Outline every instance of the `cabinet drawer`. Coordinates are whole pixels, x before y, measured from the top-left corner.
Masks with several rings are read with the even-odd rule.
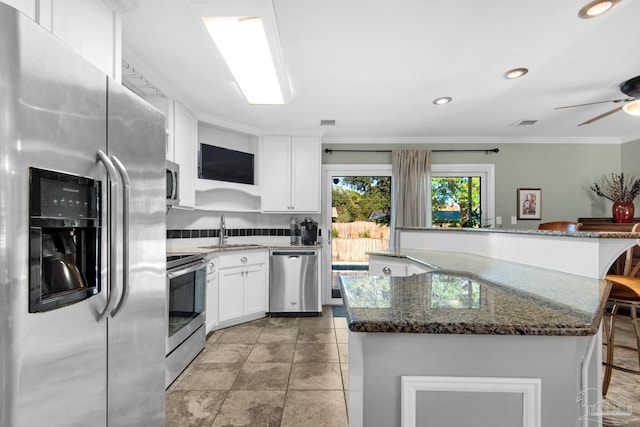
[[[423,273],[433,270],[426,266],[418,264],[408,259],[395,259],[390,257],[378,256],[369,256],[369,276],[409,276]]]
[[[241,251],[233,252],[228,254],[220,255],[218,264],[220,268],[237,267],[247,265],[265,263],[266,261],[266,250],[260,250],[256,251]]]
[[[381,262],[370,262],[369,267],[369,276],[407,276],[407,267],[404,263],[400,262],[386,261]]]

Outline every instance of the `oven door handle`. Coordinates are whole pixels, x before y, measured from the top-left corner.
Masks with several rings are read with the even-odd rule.
[[[193,272],[205,267],[207,261],[202,259],[194,262],[183,267],[178,270],[174,270],[167,272],[167,278],[172,279],[180,276],[186,274]]]
[[[118,273],[117,266],[117,246],[115,240],[115,231],[118,223],[116,215],[110,215],[109,234],[107,237],[109,244],[109,252],[107,256],[107,261],[110,266],[106,304],[103,310],[98,316],[97,322],[101,323],[106,317],[110,310],[114,300],[113,296],[116,291],[114,284]],[[97,156],[98,161],[102,162],[106,169],[109,183],[111,208],[112,212],[116,212],[118,181],[118,174],[113,164],[106,154],[102,151],[98,149]]]
[[[129,246],[130,242],[129,238],[130,222],[130,188],[131,188],[129,175],[125,167],[117,157],[112,156],[113,162],[122,180],[123,193],[122,198],[123,209],[122,216],[123,238],[122,248],[123,260],[122,285],[122,294],[115,308],[111,311],[110,315],[113,319],[123,309],[129,294],[130,283],[129,268],[130,264],[129,259],[130,253]]]

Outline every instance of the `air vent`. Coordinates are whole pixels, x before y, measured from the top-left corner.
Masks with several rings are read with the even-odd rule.
[[[320,123],[321,126],[335,126],[336,122],[335,120],[321,120]]]
[[[537,120],[519,120],[509,125],[512,127],[518,127],[523,126],[523,127],[535,125],[533,124],[537,123]]]

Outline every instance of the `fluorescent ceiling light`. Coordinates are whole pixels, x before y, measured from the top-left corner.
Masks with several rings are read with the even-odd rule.
[[[292,91],[282,54],[276,16],[272,0],[186,0],[193,14],[208,32],[228,66],[240,90],[250,104],[285,104],[291,99]]]
[[[262,18],[258,17],[202,17],[202,20],[234,77],[240,89],[250,104],[284,104],[284,99],[275,68],[265,31]]]
[[[640,99],[639,99],[626,104],[622,107],[623,111],[631,115],[638,116],[640,116]]]

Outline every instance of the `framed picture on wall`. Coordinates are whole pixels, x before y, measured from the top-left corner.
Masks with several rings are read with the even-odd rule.
[[[541,188],[517,188],[517,218],[520,220],[541,220]]]

